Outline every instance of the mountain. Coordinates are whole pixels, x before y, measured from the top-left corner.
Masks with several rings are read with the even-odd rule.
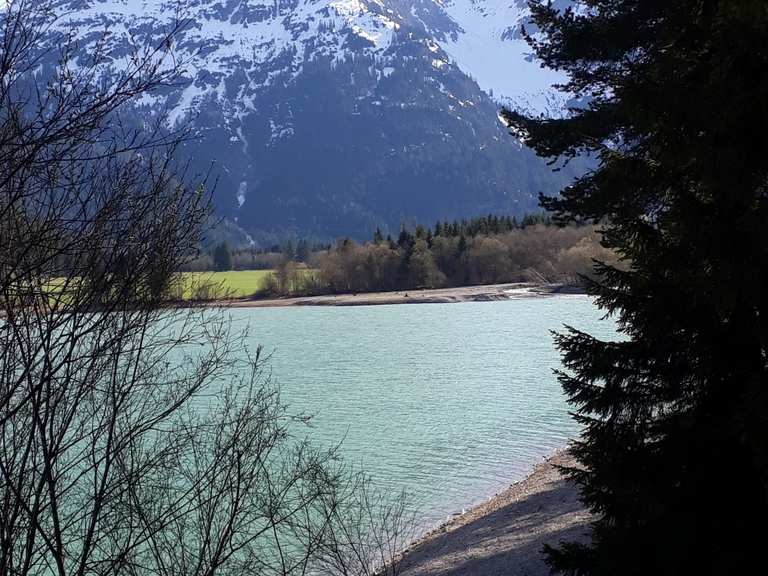
[[[533,60],[519,31],[527,16],[526,0],[189,0],[184,2],[144,0],[70,0],[56,2],[59,17],[55,29],[74,34],[84,58],[97,42],[104,42],[113,67],[120,67],[134,45],[155,40],[179,18],[186,24],[175,40],[174,53],[184,63],[185,77],[178,85],[143,97],[137,105],[137,113],[153,116],[167,110],[169,128],[190,122],[197,137],[183,151],[199,167],[215,161],[217,210],[255,237],[285,233],[331,237],[340,235],[367,236],[376,226],[395,232],[402,221],[432,223],[437,219],[465,217],[491,212],[518,214],[536,209],[538,192],[555,192],[572,176],[566,171],[556,173],[511,137],[497,117],[501,104],[536,112],[558,113],[566,107],[566,99],[549,88],[559,77]]]

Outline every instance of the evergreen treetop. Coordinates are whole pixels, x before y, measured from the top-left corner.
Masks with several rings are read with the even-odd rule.
[[[233,260],[232,253],[229,246],[226,242],[222,242],[215,247],[213,253],[213,262],[216,271],[230,271],[233,267]]]
[[[567,574],[744,574],[763,564],[762,551],[768,507],[768,57],[768,3],[763,0],[585,0],[563,12],[549,2],[530,2],[538,34],[527,38],[542,62],[569,75],[563,89],[590,102],[564,119],[531,118],[508,110],[503,113],[513,132],[543,157],[567,158],[589,151],[599,157],[599,167],[542,204],[560,219],[605,222],[604,243],[624,256],[625,267],[598,266],[603,280],[590,286],[600,305],[616,319],[627,340],[606,343],[573,329],[557,338],[567,370],[559,376],[584,431],[574,451],[584,468],[570,472],[580,485],[585,501],[597,516],[591,545],[568,544],[550,552],[552,566]]]

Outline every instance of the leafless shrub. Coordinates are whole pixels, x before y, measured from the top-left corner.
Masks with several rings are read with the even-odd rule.
[[[243,341],[220,311],[174,306],[183,287],[177,269],[195,252],[209,204],[202,185],[190,187],[172,159],[181,135],[164,132],[161,124],[128,130],[121,122],[121,111],[133,98],[173,80],[175,71],[167,66],[175,31],[171,31],[153,48],[135,51],[126,68],[100,83],[101,53],[75,70],[68,65],[69,46],[61,47],[61,59],[49,78],[32,74],[41,60],[39,49],[51,16],[46,3],[17,0],[4,9],[0,50],[0,573],[17,575],[152,574],[162,575],[265,574],[369,574],[376,566],[396,571],[395,551],[402,540],[403,505],[373,496],[369,484],[339,465],[336,450],[319,450],[296,438],[296,424],[280,401],[278,390],[263,376],[259,351],[250,357],[234,343]]]

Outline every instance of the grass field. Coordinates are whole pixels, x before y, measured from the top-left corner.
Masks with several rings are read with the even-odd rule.
[[[232,298],[240,298],[252,296],[256,292],[264,288],[268,277],[272,274],[273,270],[248,270],[246,271],[207,272],[187,272],[182,274],[184,289],[184,299],[190,299],[194,297],[201,299]]]
[[[181,272],[181,284],[174,284],[171,288],[170,297],[174,299],[207,301],[237,298],[248,298],[267,288],[268,280],[275,270],[248,270],[244,271],[210,272]],[[63,291],[76,291],[79,284],[79,278],[54,277],[47,280],[43,287],[52,303],[57,300],[65,302],[70,298]],[[305,269],[299,272],[302,277],[308,278],[316,271],[309,269]]]
[[[247,270],[243,271],[209,272],[181,272],[181,284],[171,290],[173,297],[185,300],[217,300],[233,298],[245,298],[253,296],[267,287],[268,280],[274,271],[270,270]],[[62,291],[65,282],[65,278],[50,278],[47,283],[46,289],[52,297],[63,298]],[[309,269],[305,269],[299,273],[308,277],[316,271]],[[69,282],[74,282],[76,287],[77,281],[70,278]]]

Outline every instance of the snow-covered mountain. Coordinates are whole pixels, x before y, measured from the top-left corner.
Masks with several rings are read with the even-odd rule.
[[[113,67],[119,68],[135,46],[155,41],[181,19],[185,24],[175,40],[174,53],[184,64],[184,81],[176,87],[144,96],[138,104],[139,114],[167,113],[168,126],[191,122],[200,138],[185,150],[197,162],[217,161],[220,174],[216,200],[221,213],[237,220],[249,233],[270,230],[327,235],[368,233],[373,227],[396,228],[401,221],[427,221],[501,211],[523,212],[534,208],[538,191],[554,192],[568,175],[554,173],[507,135],[496,114],[501,103],[530,111],[556,113],[565,108],[565,98],[549,87],[560,78],[534,61],[519,31],[528,14],[524,0],[59,0],[57,29],[74,34],[84,58],[98,42],[104,42]]]

